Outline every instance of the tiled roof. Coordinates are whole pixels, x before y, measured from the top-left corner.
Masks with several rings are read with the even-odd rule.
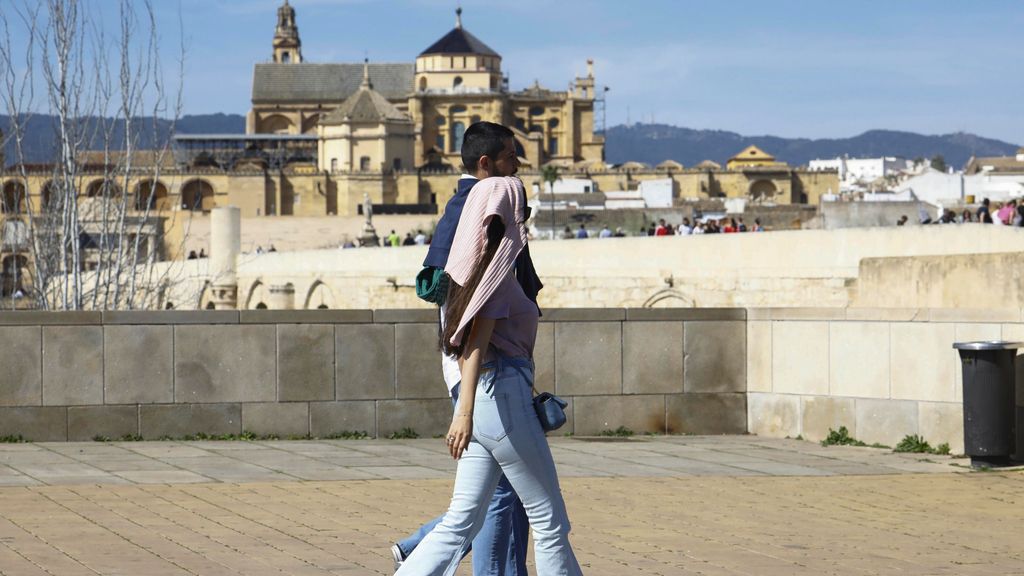
[[[1003,157],[982,157],[972,158],[965,171],[969,174],[975,174],[984,171],[989,167],[994,172],[1020,172],[1024,171],[1024,162],[1018,161],[1015,156],[1007,156]]]
[[[362,81],[363,63],[260,63],[255,65],[252,96],[253,103],[294,102],[341,102],[357,92]],[[388,99],[394,100],[403,99],[413,92],[414,78],[414,65],[406,63],[370,63],[370,73],[375,89]]]
[[[499,56],[496,52],[466,30],[460,27],[456,27],[420,54],[420,56],[431,54],[477,54],[489,56]]]
[[[363,122],[410,121],[408,117],[400,111],[383,96],[374,89],[360,89],[340,106],[326,115],[320,122],[325,125],[338,124],[344,121]]]

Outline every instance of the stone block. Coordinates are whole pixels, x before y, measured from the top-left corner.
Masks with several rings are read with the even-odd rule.
[[[42,358],[42,399],[44,405],[103,405],[103,327],[98,326],[44,326],[42,330],[43,349]]]
[[[335,398],[339,400],[392,399],[396,397],[395,370],[395,336],[396,326],[387,324],[360,324],[335,326],[336,387]],[[432,365],[420,367],[425,372],[440,374],[440,353],[432,355]],[[435,386],[442,394],[446,390],[443,381],[439,384],[435,381]]]
[[[779,393],[818,395],[827,395],[829,383],[829,347],[828,343],[829,325],[825,322],[780,321],[773,323],[772,354],[772,392]]]
[[[855,400],[851,398],[838,398],[822,396],[804,396],[802,400],[801,413],[802,417],[801,432],[805,440],[819,442],[828,436],[830,429],[837,430],[844,425],[851,436],[857,437],[855,406]]]
[[[607,430],[615,430],[621,426],[638,433],[664,433],[666,429],[665,395],[634,395],[626,396],[616,395],[614,396],[578,396],[573,399],[574,433],[578,435],[595,435]]]
[[[747,393],[748,430],[752,434],[769,437],[795,437],[801,434],[800,397],[791,395],[756,393]]]
[[[235,310],[172,310],[154,311],[132,310],[111,310],[102,312],[103,324],[108,325],[124,324],[129,325],[168,325],[191,324],[237,324],[239,320],[239,311]]]
[[[686,392],[746,392],[746,324],[742,322],[696,322],[684,322],[684,380]]]
[[[666,396],[667,432],[704,435],[709,434],[743,434],[747,432],[746,394],[741,393],[686,393]]]
[[[310,402],[309,407],[310,434],[315,437],[325,437],[345,432],[364,432],[372,436],[376,436],[376,403],[372,401],[343,401],[339,402]]]
[[[109,404],[173,403],[173,327],[168,325],[109,325],[104,327],[105,360],[104,365],[104,402]]]
[[[143,405],[139,406],[139,432],[144,438],[152,440],[166,437],[177,438],[202,432],[211,435],[238,434],[242,431],[242,420],[241,405],[236,403],[223,403],[219,404],[185,404]]]
[[[956,308],[934,308],[929,310],[930,321],[937,322],[980,323],[991,323],[995,324],[1019,320],[1021,313],[1021,308],[967,308],[960,307]]]
[[[747,320],[798,321],[819,321],[842,320],[846,319],[846,308],[781,307],[767,308],[747,308]]]
[[[637,321],[725,321],[731,320],[740,321],[746,320],[746,309],[742,308],[627,308],[626,313],[626,320],[630,322]]]
[[[307,310],[243,310],[239,312],[239,322],[243,324],[331,324],[358,323],[369,323],[373,321],[373,313],[369,310],[317,309]]]
[[[276,400],[276,375],[277,343],[276,327],[272,325],[226,325],[222,326],[175,326],[175,402],[186,403],[251,402],[267,402]]]
[[[331,325],[307,324],[279,324],[277,328],[277,348],[278,352],[277,373],[277,399],[284,402],[295,401],[332,400],[335,396],[335,328]]]
[[[440,352],[438,348],[438,324],[398,324],[394,325],[395,337],[395,369],[397,392],[397,398],[402,399],[435,398],[448,398],[447,390],[443,377]]]
[[[411,323],[432,323],[436,325],[439,321],[439,313],[436,307],[428,308],[402,309],[378,309],[372,311],[373,319],[374,323],[390,324]]]
[[[610,394],[620,394],[622,390],[622,330],[620,322],[560,322],[555,325],[555,389],[557,394],[574,396]]]
[[[920,400],[938,402],[950,402],[956,399],[956,371],[960,368],[956,353],[952,348],[955,338],[955,328],[954,324],[930,323],[893,323],[891,327],[891,398],[897,399]]]
[[[115,440],[128,435],[135,435],[139,433],[138,406],[91,406],[69,407],[67,416],[68,424],[67,436],[69,441],[84,441],[93,439],[98,436]]]
[[[831,322],[829,328],[829,389],[832,396],[879,398],[888,398],[890,393],[890,324],[885,322],[851,322]]]
[[[39,406],[42,402],[42,351],[41,328],[37,326],[1,326],[0,331],[0,366],[4,372],[0,381],[0,406]]]
[[[31,407],[0,407],[0,436],[20,436],[27,441],[38,442],[67,441],[67,407],[47,407],[33,406]]]
[[[964,450],[964,426],[962,405],[958,403],[942,403],[918,402],[918,432],[933,448],[943,443],[949,443],[952,454],[962,454]]]
[[[538,325],[537,337],[534,350],[535,378],[534,386],[541,391],[553,391],[555,387],[555,361],[554,324],[544,323]]]
[[[94,311],[39,311],[31,310],[24,311],[0,312],[0,325],[39,326],[63,326],[86,325],[99,325],[102,321],[102,313]]]
[[[275,402],[271,403],[242,403],[242,430],[259,435],[277,435],[283,437],[295,437],[308,435],[310,430],[309,419],[309,405],[304,402]]]
[[[772,321],[749,321],[747,325],[747,391],[752,392],[772,392]]]
[[[382,438],[407,428],[411,428],[422,438],[429,438],[447,433],[451,423],[453,411],[450,399],[403,399],[401,400],[383,400],[377,401],[377,435]]]
[[[906,435],[919,433],[918,422],[918,403],[909,401],[864,399],[855,399],[855,406],[857,438],[869,444],[876,443],[895,447]]]
[[[540,319],[541,322],[619,322],[625,320],[626,315],[625,309],[613,308],[553,308],[543,310],[543,315]]]
[[[632,394],[681,393],[683,389],[683,322],[625,322],[623,326],[623,393]]]
[[[929,321],[928,309],[912,308],[855,308],[851,307],[846,309],[846,319],[854,321],[896,322]]]

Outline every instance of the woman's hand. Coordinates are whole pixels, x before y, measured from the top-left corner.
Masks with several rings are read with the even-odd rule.
[[[458,460],[462,454],[468,447],[472,434],[473,423],[472,418],[472,414],[464,414],[456,412],[446,437],[446,440],[450,453],[454,459]]]

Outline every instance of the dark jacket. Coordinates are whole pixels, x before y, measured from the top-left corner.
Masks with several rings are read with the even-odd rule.
[[[423,265],[442,269],[446,264],[453,242],[463,207],[471,189],[479,181],[475,178],[460,178],[456,193],[447,203],[444,213],[437,225]],[[536,304],[538,292],[544,287],[535,270],[527,244],[517,258],[515,268],[516,276],[526,295]]]

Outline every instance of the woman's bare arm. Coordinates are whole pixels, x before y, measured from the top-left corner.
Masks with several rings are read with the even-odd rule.
[[[459,359],[461,378],[459,399],[454,418],[446,437],[454,439],[449,445],[450,452],[454,459],[459,459],[467,447],[472,436],[473,416],[476,389],[484,357],[487,351],[496,320],[478,317],[473,321],[468,341]]]

